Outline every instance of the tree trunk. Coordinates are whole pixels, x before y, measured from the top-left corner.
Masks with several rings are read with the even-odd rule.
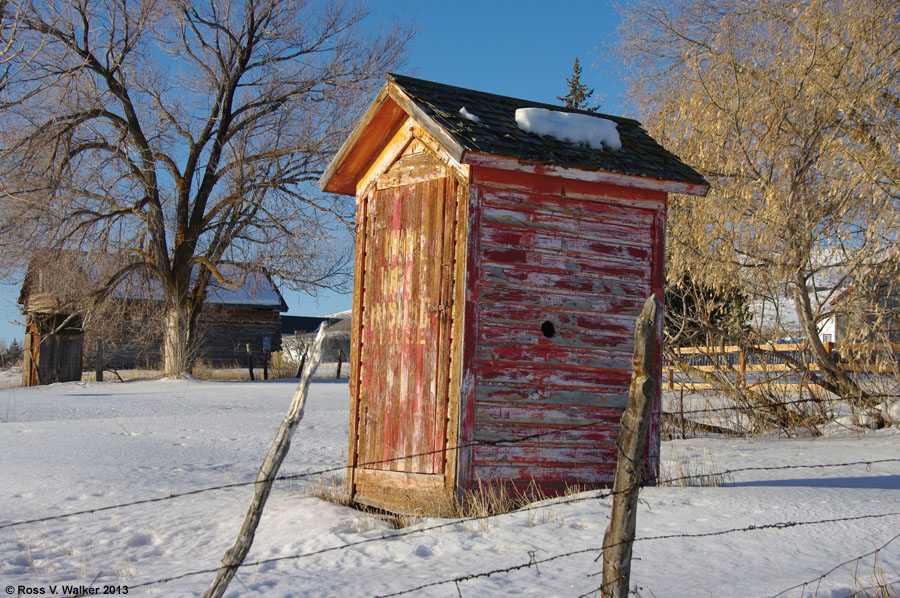
[[[164,335],[164,347],[163,356],[165,377],[178,377],[189,371],[193,355],[191,344],[192,336],[190,312],[186,306],[177,305],[167,308]]]
[[[830,351],[826,350],[818,335],[818,330],[812,310],[809,295],[806,289],[806,281],[802,274],[797,274],[793,282],[793,290],[795,306],[802,327],[812,352],[815,362],[818,366],[825,383],[824,387],[847,400],[859,400],[865,398],[865,393],[849,375],[838,367]]]

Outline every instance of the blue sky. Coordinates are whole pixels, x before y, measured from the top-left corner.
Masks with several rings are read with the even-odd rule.
[[[578,56],[584,70],[581,81],[595,89],[602,102],[601,111],[613,114],[636,116],[623,108],[623,70],[612,60],[610,49],[620,20],[611,2],[606,0],[554,2],[549,1],[457,0],[451,3],[416,0],[371,0],[373,26],[397,18],[417,23],[419,34],[409,48],[407,67],[401,73],[448,84],[547,103],[559,103],[556,97],[566,94],[565,78],[571,74],[573,59]],[[291,315],[316,315],[351,309],[351,296],[323,293],[317,299],[295,293],[285,293]],[[22,340],[24,333],[16,304],[19,281],[0,286],[0,338]]]

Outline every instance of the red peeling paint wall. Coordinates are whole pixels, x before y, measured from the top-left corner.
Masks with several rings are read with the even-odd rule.
[[[468,488],[478,480],[503,480],[525,490],[533,481],[548,495],[563,492],[567,485],[611,485],[616,463],[616,440],[630,382],[635,320],[650,293],[663,294],[662,265],[666,196],[661,192],[481,168],[474,170],[480,215],[475,271],[478,290],[475,329],[476,346],[469,366],[474,370],[471,424],[473,428],[472,471],[460,482]],[[658,459],[659,425],[657,405],[650,441],[651,458]],[[484,444],[508,439],[525,439],[513,444]]]

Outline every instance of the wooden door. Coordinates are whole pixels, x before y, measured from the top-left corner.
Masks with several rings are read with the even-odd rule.
[[[361,340],[357,408],[356,480],[363,480],[365,470],[380,480],[389,472],[412,474],[443,474],[445,465],[450,361],[450,301],[453,285],[456,221],[457,183],[453,177],[444,176],[409,184],[379,189],[369,196],[366,211]]]

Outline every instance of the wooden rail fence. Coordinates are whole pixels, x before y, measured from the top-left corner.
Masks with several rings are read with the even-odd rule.
[[[748,384],[748,374],[788,374],[792,372],[802,375],[793,365],[784,362],[787,358],[806,364],[811,372],[820,370],[808,345],[800,343],[771,343],[747,347],[733,345],[696,347],[682,347],[670,349],[677,358],[670,358],[665,366],[667,377],[666,387],[670,390],[713,390],[717,385],[708,382],[676,381],[676,374],[680,372],[688,374],[722,373],[732,376],[736,385],[749,388],[765,388],[775,390],[797,390],[801,389],[824,390],[821,386],[803,379],[798,382],[776,382],[768,378]],[[866,374],[891,374],[900,370],[900,361],[896,358],[900,351],[900,344],[857,344],[841,346],[827,341],[824,348],[833,355],[839,368],[843,371]],[[889,360],[871,358],[880,353],[890,355]]]

